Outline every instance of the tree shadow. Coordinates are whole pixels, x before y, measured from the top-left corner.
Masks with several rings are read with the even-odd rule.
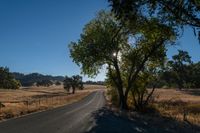
[[[93,117],[95,121],[95,126],[88,131],[87,133],[142,133],[191,133],[196,133],[200,131],[200,127],[195,125],[190,125],[186,123],[182,122],[179,122],[173,119],[164,117],[159,114],[155,116],[149,116],[149,114],[142,115],[142,117],[138,117],[132,116],[134,117],[129,117],[126,115],[120,115],[120,113],[116,113],[105,107],[93,113]]]

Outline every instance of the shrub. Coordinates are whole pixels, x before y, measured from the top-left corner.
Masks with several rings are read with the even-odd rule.
[[[110,99],[113,105],[118,106],[119,106],[119,101],[118,94],[116,89],[112,87],[109,87],[108,91],[107,92],[107,93],[110,97]]]
[[[8,68],[0,67],[0,88],[9,89],[18,89],[21,85],[21,83],[13,78],[15,77],[10,73]]]

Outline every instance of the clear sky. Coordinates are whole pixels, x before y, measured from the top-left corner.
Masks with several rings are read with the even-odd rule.
[[[68,44],[72,41],[76,41],[78,39],[84,25],[92,19],[99,10],[104,9],[108,9],[108,4],[107,0],[0,0],[0,66],[5,66],[9,67],[11,72],[21,72],[26,74],[29,73],[36,72],[44,74],[59,75],[67,75],[80,74],[80,69],[77,65],[73,63],[69,56]],[[192,60],[195,62],[200,61],[200,55],[199,57],[200,47],[198,41],[194,36],[192,30],[186,27],[183,37],[178,41],[179,45],[174,47],[170,47],[168,53],[169,59],[173,54],[177,53],[177,49],[187,50],[192,57]],[[103,80],[105,76],[103,71],[95,80]],[[83,80],[88,80],[85,76]]]

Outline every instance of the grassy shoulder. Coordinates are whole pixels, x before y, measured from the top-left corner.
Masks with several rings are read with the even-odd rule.
[[[62,106],[78,101],[90,94],[92,92],[96,90],[95,86],[86,85],[84,90],[77,90],[75,94],[70,94],[65,91],[62,86],[42,87],[32,87],[23,89],[15,90],[5,90],[1,89],[0,92],[0,101],[2,105],[1,104],[0,111],[0,120],[3,120],[15,117],[17,117],[34,112],[42,111]]]
[[[109,110],[113,111],[115,115],[116,114],[122,117],[124,117],[130,120],[134,123],[135,122],[140,123],[143,129],[147,130],[148,131],[152,130],[151,127],[159,129],[163,129],[168,132],[198,132],[200,129],[200,98],[197,92],[200,92],[200,90],[182,90],[182,91],[174,89],[156,89],[155,93],[154,93],[152,102],[150,103],[145,112],[137,112],[132,110],[134,109],[131,109],[127,111],[120,111],[116,106],[112,104],[110,95],[106,95],[107,102]],[[128,101],[129,105],[133,104],[131,100]],[[195,91],[195,93],[191,92]]]

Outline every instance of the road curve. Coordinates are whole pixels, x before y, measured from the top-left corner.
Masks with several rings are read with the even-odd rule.
[[[33,114],[18,118],[9,120],[8,121],[0,122],[0,133],[79,133],[86,132],[91,129],[94,125],[94,121],[92,117],[92,113],[97,110],[103,107],[105,103],[105,100],[103,95],[103,91],[99,91],[93,92],[83,99],[82,100],[72,104],[61,107],[54,109],[38,113]]]

